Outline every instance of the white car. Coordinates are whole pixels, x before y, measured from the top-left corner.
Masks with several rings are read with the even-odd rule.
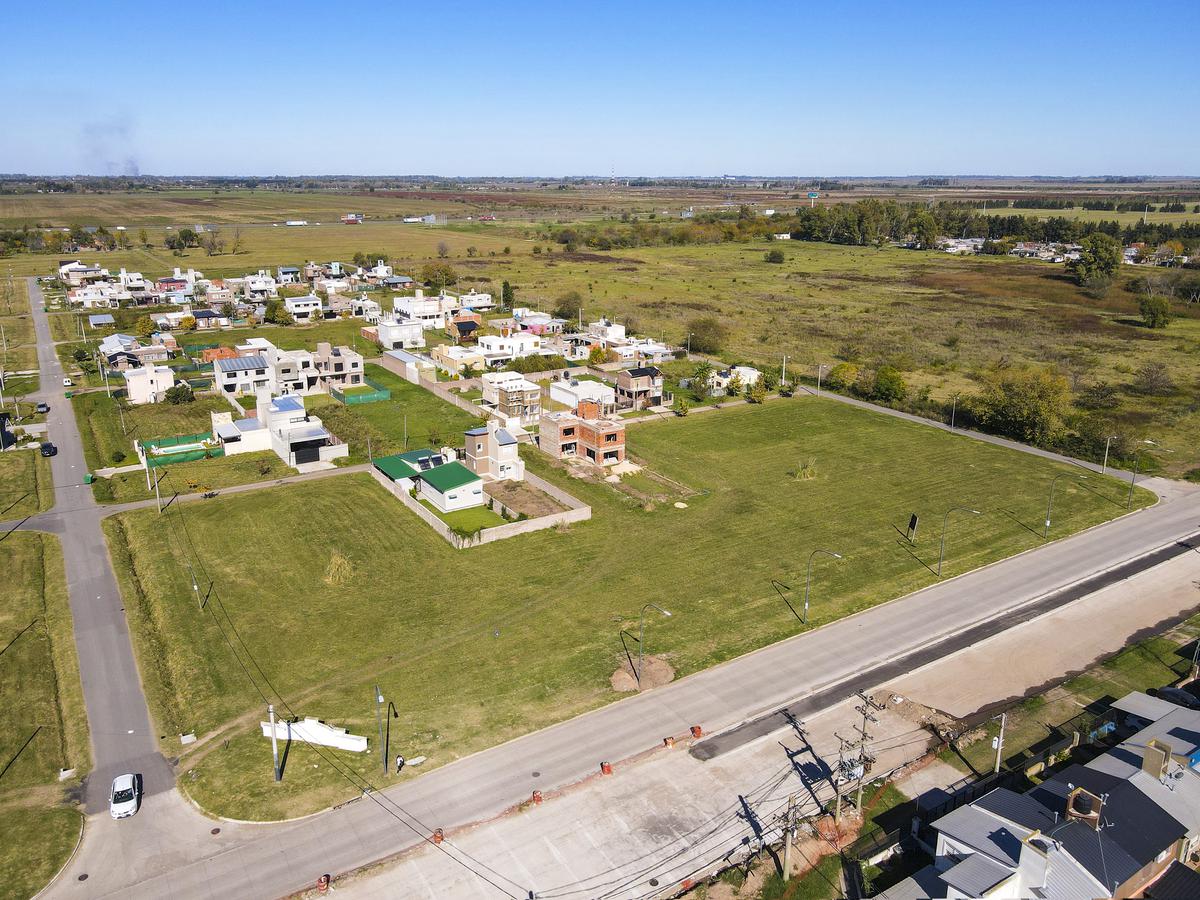
[[[73,381],[67,377],[63,377],[63,387],[69,387],[74,385]]]
[[[110,813],[114,820],[134,815],[138,810],[141,790],[139,777],[133,774],[125,774],[117,777],[113,780],[110,796]]]

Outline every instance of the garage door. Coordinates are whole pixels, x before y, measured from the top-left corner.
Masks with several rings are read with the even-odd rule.
[[[310,447],[298,447],[295,451],[295,459],[297,465],[304,463],[320,461],[320,448],[316,446]]]

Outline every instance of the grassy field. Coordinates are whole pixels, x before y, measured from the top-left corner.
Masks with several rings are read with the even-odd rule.
[[[287,465],[271,450],[170,465],[156,470],[163,478],[158,487],[164,502],[175,492],[182,494],[197,493],[251,483],[267,481],[297,474],[297,470]],[[121,473],[97,480],[94,484],[94,495],[99,502],[122,502],[150,499],[155,496],[153,489],[147,489],[144,469],[135,472]]]
[[[365,376],[390,391],[391,399],[374,403],[342,406],[326,395],[313,395],[306,398],[306,407],[315,410],[329,429],[349,444],[352,461],[367,461],[367,439],[369,435],[372,455],[379,456],[425,447],[462,446],[464,431],[477,425],[478,419],[437,397],[427,390],[412,384],[377,365],[367,363],[365,367]]]
[[[636,626],[637,597],[652,597],[675,616],[648,629],[650,651],[667,654],[681,676],[797,633],[801,626],[769,585],[772,578],[798,585],[809,547],[831,547],[847,558],[817,566],[810,628],[932,583],[938,543],[931,535],[911,549],[898,533],[914,510],[930,524],[948,507],[969,501],[986,514],[956,522],[948,542],[946,572],[951,575],[1042,543],[1037,531],[1051,477],[1064,469],[1049,462],[828,401],[799,399],[638,426],[628,437],[630,453],[689,490],[688,509],[639,501],[608,483],[573,480],[536,451],[526,455],[529,470],[554,480],[594,508],[591,522],[463,551],[453,549],[365,475],[351,475],[173,509],[164,521],[152,512],[127,513],[105,522],[155,720],[164,735],[196,730],[203,742],[184,757],[182,786],[208,809],[240,818],[296,815],[351,796],[351,788],[308,749],[292,747],[283,786],[274,785],[262,760],[259,700],[212,619],[228,615],[260,667],[297,714],[317,715],[361,733],[374,734],[373,683],[398,702],[399,717],[391,722],[392,752],[427,755],[434,766],[615,699],[607,681],[621,658],[620,629]],[[1101,478],[1082,487],[1059,482],[1054,538],[1122,513],[1122,484]],[[205,612],[177,600],[190,592],[180,518],[185,519],[204,577],[217,583],[219,597]],[[376,756],[339,754],[341,763],[373,778]],[[298,554],[295,529],[266,527],[267,522],[321,522],[305,534]],[[791,477],[801,459],[816,459],[812,481]]]
[[[1123,225],[1131,225],[1139,223],[1144,219],[1150,224],[1177,224],[1200,221],[1200,214],[1190,211],[1195,203],[1188,203],[1186,212],[1175,213],[1151,211],[1145,214],[1141,211],[1125,212],[1098,210],[1087,210],[1080,208],[1062,210],[1048,209],[983,208],[982,206],[976,209],[976,213],[1001,216],[1018,215],[1040,219],[1056,218],[1060,217],[1084,222],[1103,221],[1115,221]],[[1151,202],[1150,206],[1157,206],[1161,204]]]
[[[29,897],[39,891],[64,863],[78,840],[81,816],[66,804],[62,786],[78,785],[78,776],[60,784],[59,769],[72,768],[85,773],[89,765],[89,744],[60,548],[55,536],[18,532],[5,540],[5,577],[0,580],[0,639],[6,647],[0,657],[0,694],[6,699],[0,706],[0,758],[6,762],[0,785],[0,875],[6,896]]]
[[[54,503],[54,490],[49,461],[34,450],[15,450],[0,454],[0,519],[10,520],[48,510]]]

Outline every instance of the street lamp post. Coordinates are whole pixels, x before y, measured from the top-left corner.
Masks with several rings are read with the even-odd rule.
[[[817,381],[816,394],[819,398],[820,394],[822,376],[824,368],[825,369],[829,367],[824,364],[818,364],[817,369]]]
[[[382,708],[385,701],[380,689],[376,684],[375,691],[376,709],[382,767],[383,773],[386,777],[388,771],[387,760],[387,748],[385,744],[384,737],[382,715]]]
[[[980,510],[961,506],[958,506],[948,509],[944,516],[943,525],[941,536],[937,576],[941,579],[948,522],[951,513],[955,511],[965,511],[977,516],[981,514]]]
[[[637,683],[640,691],[643,664],[644,654],[644,640],[645,618],[646,610],[652,608],[658,610],[664,617],[670,617],[672,613],[653,603],[646,603],[642,608],[640,615],[639,640],[639,652],[637,672]]]
[[[958,400],[959,395],[955,394],[952,399],[952,411],[950,427],[953,431],[955,428],[957,398]]]
[[[818,554],[824,554],[836,559],[843,559],[842,555],[833,551],[822,549],[816,549],[810,553],[806,569],[806,578],[804,599],[802,617],[802,623],[807,624],[809,608],[809,602],[811,582],[811,573],[813,558]]]
[[[1102,470],[1101,474],[1105,474],[1107,469],[1107,463],[1111,441],[1117,436],[1107,436],[1102,466]]]
[[[687,351],[686,349],[687,358],[690,362],[691,357],[690,354],[690,344],[691,338],[694,333],[689,333],[687,337]]]
[[[1048,535],[1051,524],[1051,518],[1054,490],[1058,480],[1065,477],[1073,477],[1082,480],[1086,480],[1087,476],[1082,474],[1071,472],[1065,472],[1057,474],[1052,481],[1048,499],[1047,511],[1045,519],[1043,539],[1048,539]]]
[[[1127,509],[1131,508],[1136,478],[1139,472],[1141,455],[1144,451],[1144,447],[1138,447],[1135,451],[1135,468],[1131,477],[1129,490],[1127,498]],[[1174,452],[1162,447],[1152,440],[1143,440],[1142,444],[1150,445],[1163,452]]]

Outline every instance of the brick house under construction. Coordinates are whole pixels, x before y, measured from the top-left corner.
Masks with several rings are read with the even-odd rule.
[[[582,458],[601,466],[615,465],[625,460],[625,425],[617,420],[601,418],[599,405],[594,401],[584,401],[572,412],[543,413],[539,428],[539,448],[556,458]]]

